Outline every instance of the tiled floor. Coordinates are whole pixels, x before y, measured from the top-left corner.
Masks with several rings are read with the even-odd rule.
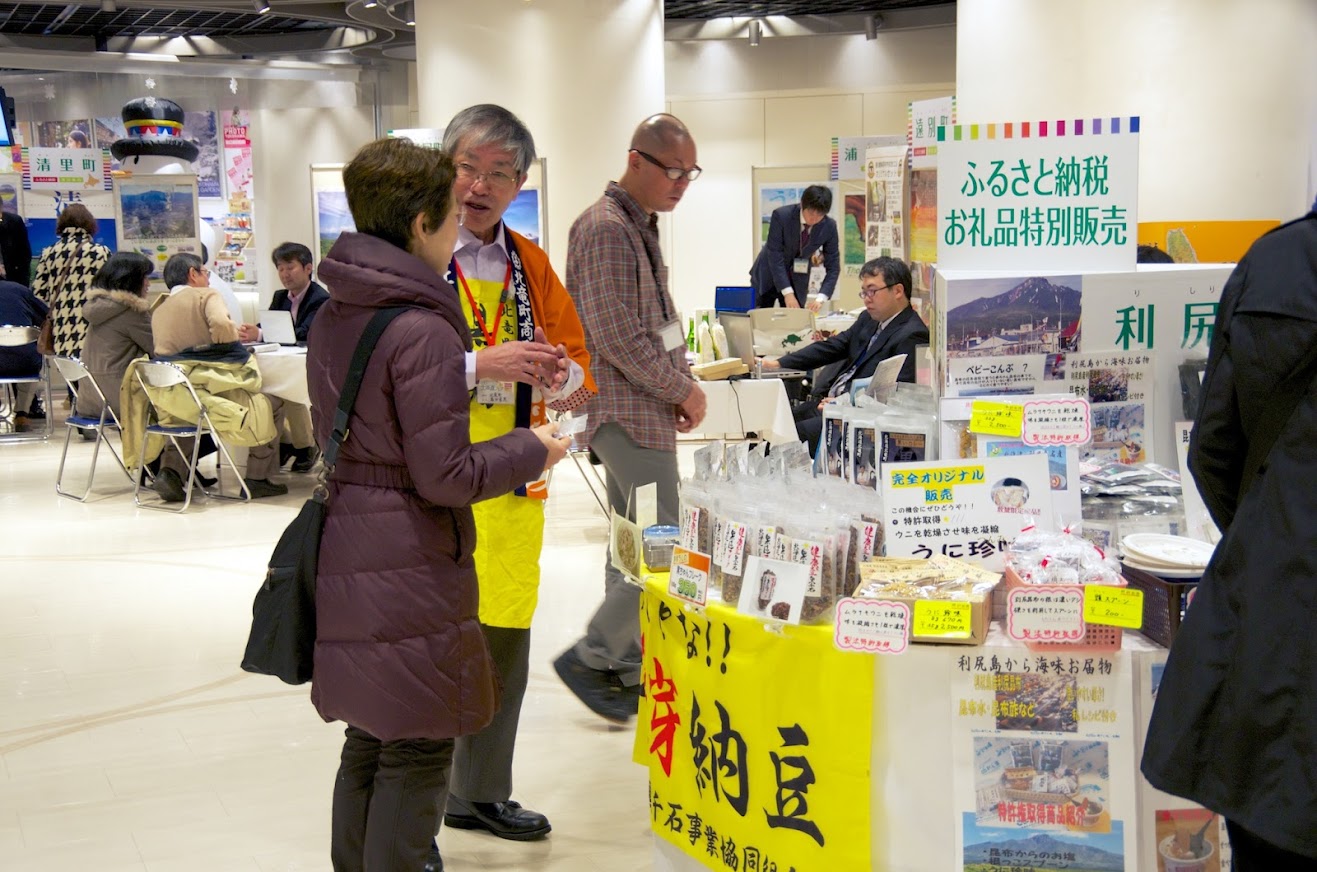
[[[93,501],[85,505],[55,496],[53,486],[61,443],[0,444],[0,819],[0,869],[4,872],[284,872],[327,869],[330,795],[343,725],[322,723],[308,702],[307,691],[238,670],[254,593],[275,539],[311,489],[311,476],[288,475],[289,495],[250,504],[199,502],[181,517],[134,508],[127,481],[104,455]],[[607,529],[577,470],[568,461],[558,468],[548,509],[544,583],[534,627],[530,684],[522,714],[514,797],[549,816],[555,832],[542,842],[518,843],[447,829],[439,837],[448,870],[623,871],[651,869],[653,846],[647,825],[644,770],[630,762],[632,733],[609,726],[582,707],[564,688],[551,670],[550,660],[579,634],[600,596]],[[74,441],[70,461],[74,475],[84,471],[91,444]]]

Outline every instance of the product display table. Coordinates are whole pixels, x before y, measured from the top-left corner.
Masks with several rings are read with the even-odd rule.
[[[305,348],[281,348],[277,350],[256,352],[256,362],[262,376],[262,391],[267,394],[309,407],[311,403],[307,383],[307,357]]]
[[[727,869],[728,838],[734,836],[739,869],[766,869],[762,858],[771,855],[779,870],[872,869],[887,872],[999,872],[1064,869],[1224,872],[1221,820],[1207,828],[1211,857],[1178,867],[1157,859],[1171,850],[1176,830],[1208,824],[1209,814],[1152,789],[1138,772],[1138,759],[1167,651],[1128,631],[1120,651],[1029,651],[994,625],[985,646],[913,645],[897,656],[828,651],[832,628],[786,628],[780,633],[755,633],[722,603],[695,609],[656,591],[652,581],[642,606],[642,627],[647,628],[646,680],[659,694],[642,705],[636,745],[637,761],[649,764],[657,872]],[[755,716],[778,728],[796,723],[809,732],[809,748],[777,749],[800,741],[757,736],[714,676],[701,677],[706,637],[714,640],[711,662],[716,669],[724,635],[720,619],[729,627],[733,651],[764,635],[788,654],[755,651],[754,660],[723,659],[735,668],[735,686],[756,686],[774,707]],[[736,749],[725,738],[734,729],[745,734],[750,803],[744,815],[729,812],[706,776]],[[827,698],[850,698],[854,712],[840,719],[853,728],[839,746],[826,733],[837,714],[814,715],[820,699],[815,688],[806,688],[804,704],[792,703],[792,688],[800,686],[781,664],[813,661]],[[655,765],[652,749],[665,724],[652,657],[665,658],[663,675],[674,686],[674,711],[682,717],[673,746],[670,775]],[[827,684],[839,662],[824,670],[822,656],[872,659],[872,686],[863,690]],[[819,848],[792,830],[763,831],[762,821],[779,809],[816,820],[828,842]],[[843,753],[855,773],[867,780],[868,830],[841,816],[865,799],[829,759]],[[846,848],[848,840],[868,840],[867,863]],[[718,715],[709,716],[721,698],[730,717],[718,734]],[[703,839],[690,839],[692,813],[704,821]],[[809,779],[785,761],[812,761]],[[722,825],[710,849],[707,830],[715,816]],[[687,780],[704,783],[701,793],[683,792]],[[727,788],[732,768],[718,768],[724,794]],[[688,661],[681,651],[692,643],[700,656]],[[761,749],[773,764],[757,765]],[[746,863],[747,846],[760,866]],[[673,821],[672,801],[683,806]],[[676,645],[654,632],[665,629]]]
[[[734,381],[711,381],[699,383],[707,398],[707,413],[699,428],[691,434],[709,438],[728,437],[739,438],[750,432],[756,433],[760,438],[775,443],[797,441],[795,426],[788,397],[780,379],[743,379]]]

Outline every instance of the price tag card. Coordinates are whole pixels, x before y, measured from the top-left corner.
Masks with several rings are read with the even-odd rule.
[[[1021,441],[1027,445],[1082,445],[1091,441],[1091,412],[1089,400],[1079,398],[1068,400],[1044,401],[1028,401],[1023,404],[1023,415]]]
[[[972,633],[972,603],[964,602],[919,600],[914,603],[913,620],[913,635],[923,637],[936,637],[954,639],[968,639]]]
[[[1085,636],[1083,587],[1076,585],[1029,585],[1009,591],[1007,608],[1007,633],[1013,639],[1031,641],[1058,641],[1075,642]]]
[[[839,650],[886,654],[900,654],[905,652],[909,644],[911,610],[907,603],[890,601],[844,598],[837,603],[834,631],[834,644]]]
[[[1015,437],[1021,437],[1024,418],[1023,406],[1013,403],[975,400],[971,405],[970,432]]]
[[[669,594],[679,599],[700,605],[706,605],[710,562],[710,556],[680,547],[674,547],[670,569],[669,582]]]
[[[1143,621],[1143,590],[1105,585],[1085,585],[1084,590],[1084,606],[1083,617],[1087,623],[1107,625],[1137,630],[1141,628]]]

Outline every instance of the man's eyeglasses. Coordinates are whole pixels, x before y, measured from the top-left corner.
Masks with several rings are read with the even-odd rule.
[[[671,167],[667,166],[653,156],[638,149],[629,149],[648,162],[663,170],[668,180],[677,181],[683,178],[689,181],[693,181],[701,174],[702,169],[697,165],[688,170],[680,167]]]
[[[859,292],[860,299],[869,299],[876,295],[877,291],[887,290],[893,287],[892,285],[886,285],[876,288],[862,288]]]
[[[474,166],[467,163],[457,163],[456,170],[458,177],[473,184],[478,181],[484,181],[489,187],[507,189],[516,185],[518,177],[499,171],[480,172]]]
[[[192,269],[200,273],[204,276],[210,276],[210,270],[205,267],[193,267]]]

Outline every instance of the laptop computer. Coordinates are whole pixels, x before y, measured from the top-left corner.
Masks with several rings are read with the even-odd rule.
[[[803,378],[807,372],[799,370],[781,369],[758,372],[756,366],[756,358],[753,339],[753,330],[750,314],[722,312],[717,316],[727,338],[729,356],[738,357],[749,367],[751,376],[755,378]]]
[[[260,313],[258,323],[262,332],[263,341],[293,346],[298,344],[291,312],[286,310],[265,310]]]

